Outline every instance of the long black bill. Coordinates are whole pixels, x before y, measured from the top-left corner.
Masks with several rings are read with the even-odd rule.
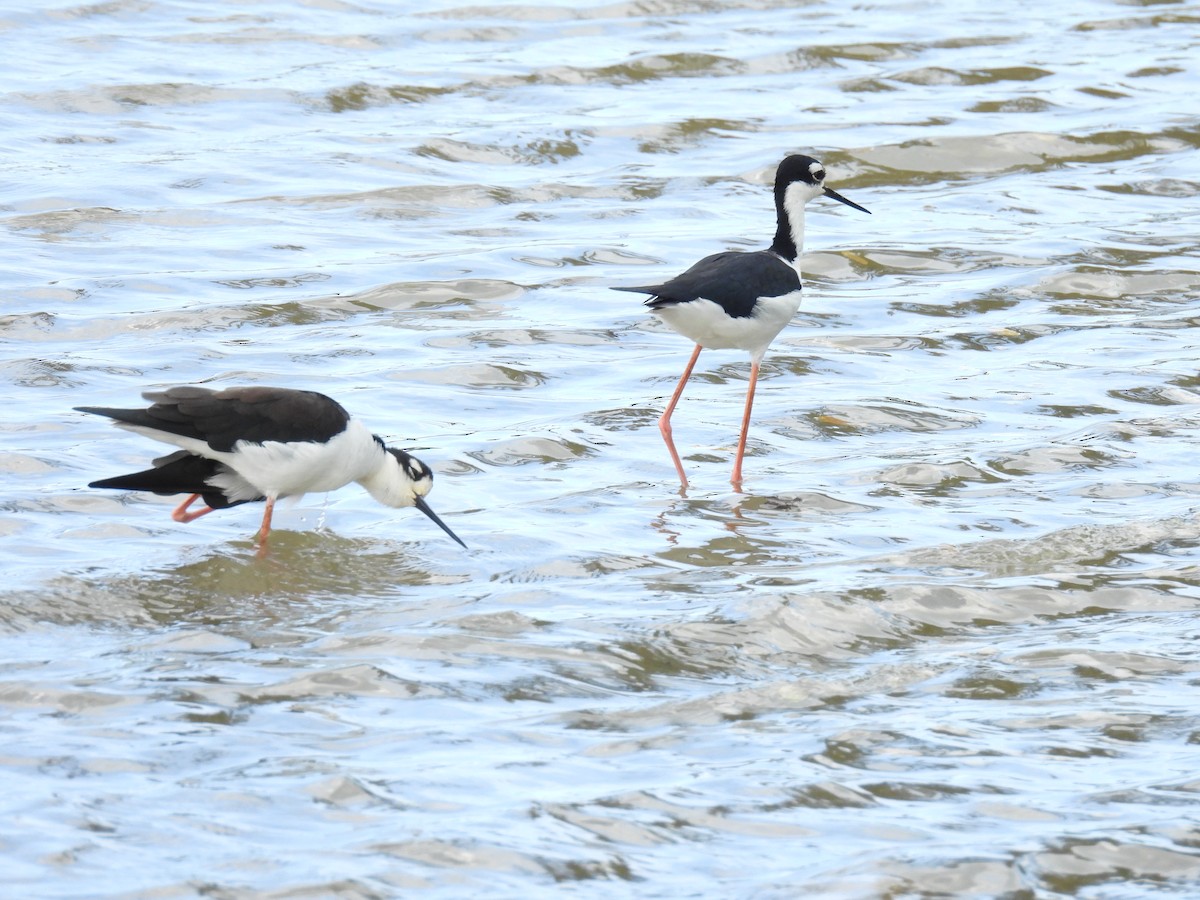
[[[830,188],[826,187],[824,189],[825,195],[842,203],[870,215],[870,211],[858,204],[846,198]]]
[[[421,495],[414,498],[414,505],[466,550],[467,546],[440,518],[430,507]]]

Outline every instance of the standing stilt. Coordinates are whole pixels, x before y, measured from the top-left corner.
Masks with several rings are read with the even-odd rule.
[[[751,418],[751,414],[759,371],[759,360],[752,360],[749,384],[747,392],[741,432],[736,454],[735,462],[731,479],[733,485],[740,487],[742,480],[742,466]]]
[[[774,190],[776,229],[770,248],[757,251],[725,251],[706,256],[682,273],[659,284],[619,287],[615,289],[652,295],[645,303],[665,324],[697,345],[676,392],[658,424],[684,488],[688,482],[671,436],[670,416],[701,349],[742,349],[751,355],[751,377],[731,481],[739,488],[759,365],[767,348],[798,311],[802,288],[798,261],[803,247],[805,204],[816,198],[824,196],[863,212],[869,211],[825,185],[826,169],[820,162],[806,155],[790,155],[783,159],[776,171]]]
[[[682,395],[685,386],[693,370],[702,349],[701,345],[697,344],[689,360],[673,395],[658,422],[660,432],[666,444],[680,479],[682,488],[688,487],[688,481],[673,441],[670,420],[672,414]]]

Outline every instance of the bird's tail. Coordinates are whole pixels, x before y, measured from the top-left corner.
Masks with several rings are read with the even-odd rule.
[[[233,501],[229,500],[222,491],[212,486],[210,479],[229,470],[224,464],[182,450],[154,460],[152,468],[142,471],[91,482],[88,487],[97,488],[142,491],[165,495],[192,493],[200,495],[208,506],[214,509],[226,508],[260,498],[250,498]]]

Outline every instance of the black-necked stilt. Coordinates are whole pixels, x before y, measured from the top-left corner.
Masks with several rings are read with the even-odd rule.
[[[742,480],[742,464],[760,363],[769,344],[797,312],[802,294],[798,257],[803,245],[805,204],[822,194],[864,212],[870,212],[824,185],[826,170],[820,162],[805,155],[786,156],[777,169],[774,190],[778,226],[770,248],[762,251],[728,251],[705,257],[679,276],[659,285],[614,288],[653,295],[644,303],[670,327],[696,343],[696,347],[658,424],[684,488],[688,482],[672,439],[670,419],[702,349],[743,349],[751,354],[751,369],[740,436],[731,481],[738,486]]]
[[[90,483],[89,487],[145,491],[161,494],[190,494],[171,514],[175,521],[187,523],[218,509],[266,499],[266,507],[257,539],[260,547],[265,549],[276,499],[334,490],[357,481],[379,502],[392,507],[415,506],[458,543],[466,546],[431,509],[424,498],[432,486],[432,472],[424,463],[404,451],[390,448],[334,400],[316,392],[257,386],[219,390],[184,386],[142,395],[153,404],[147,409],[76,407],[78,411],[110,417],[120,427],[183,449],[153,461],[152,469]],[[189,512],[189,506],[202,497],[207,507]]]

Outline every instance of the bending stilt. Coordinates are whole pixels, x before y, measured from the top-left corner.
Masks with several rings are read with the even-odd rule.
[[[213,509],[207,506],[200,510],[193,512],[188,512],[188,508],[193,503],[200,498],[200,494],[192,494],[172,512],[172,519],[177,522],[184,523],[189,523],[213,511]]]
[[[263,555],[266,551],[271,525],[273,510],[275,501],[274,498],[268,498],[266,504],[260,529],[255,538],[259,548],[259,556]]]

